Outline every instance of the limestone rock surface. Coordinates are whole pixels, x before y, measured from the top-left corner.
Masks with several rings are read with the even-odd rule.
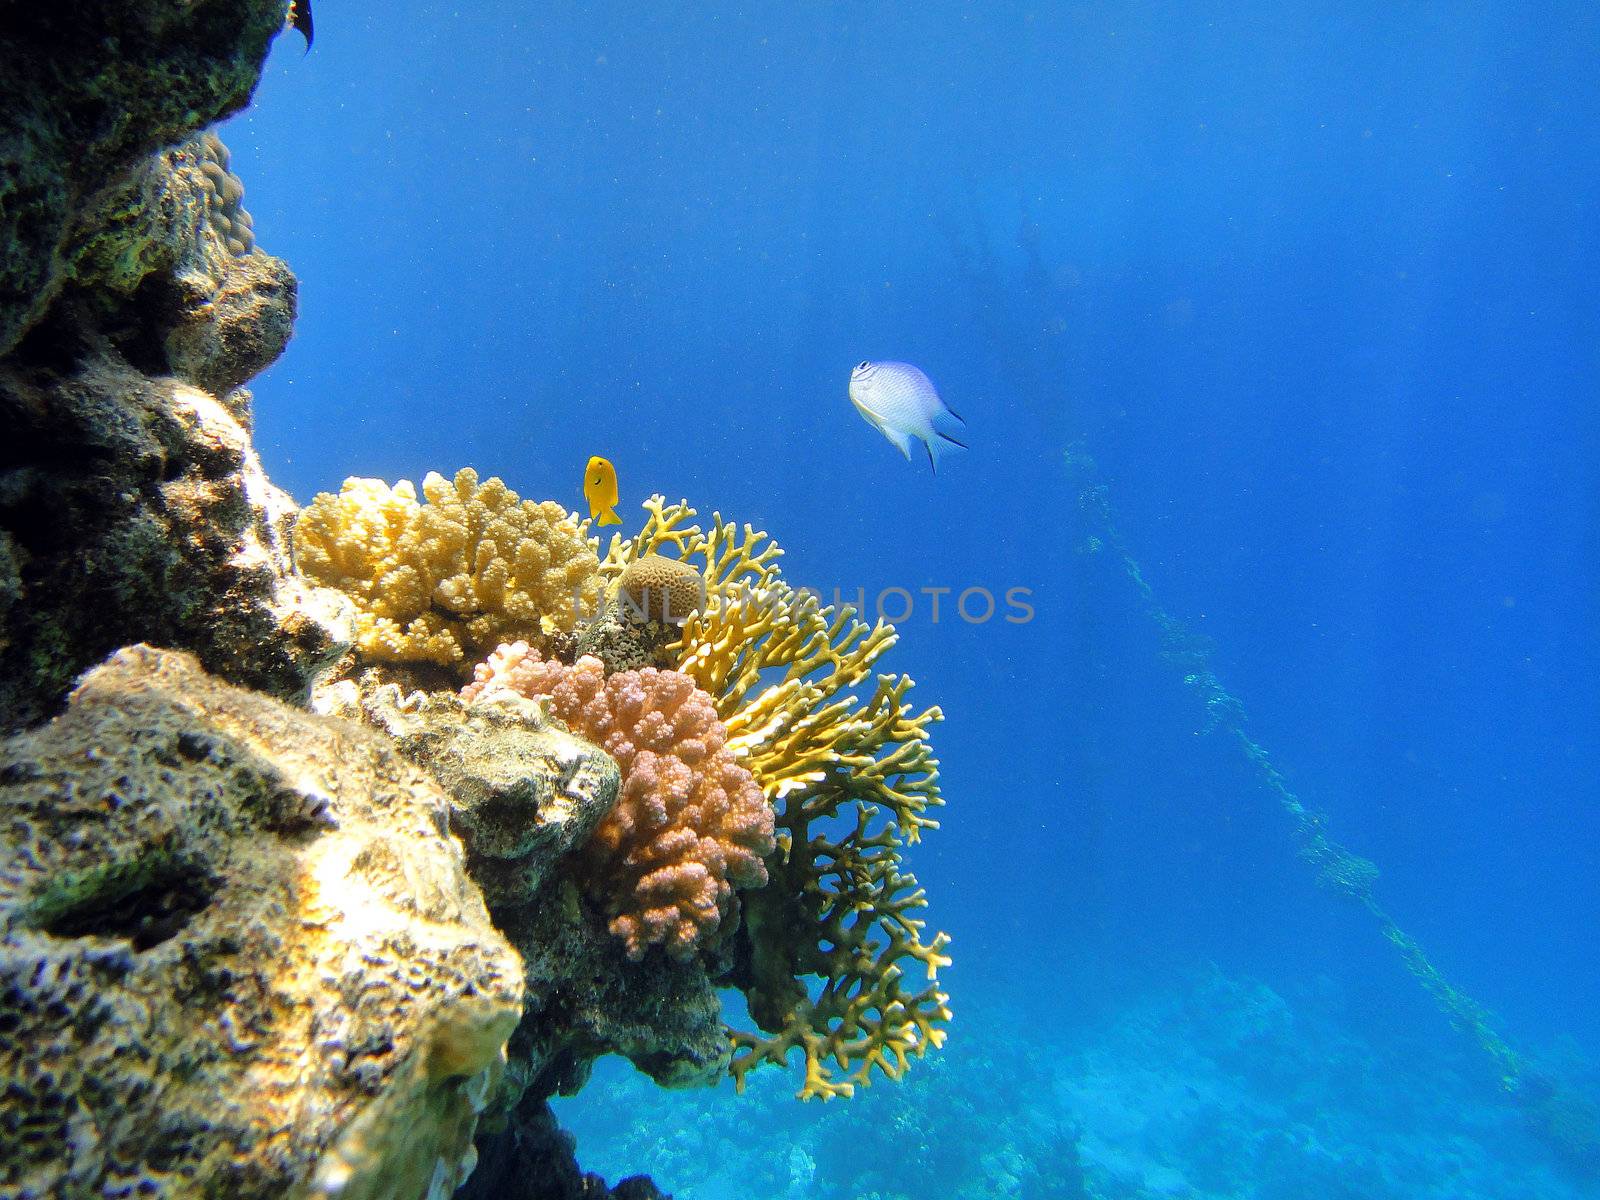
[[[532,903],[561,858],[582,846],[615,803],[620,779],[617,764],[600,749],[548,721],[540,704],[503,691],[470,705],[451,693],[412,693],[407,697],[393,684],[377,688],[362,701],[367,719],[391,736],[400,750],[429,769],[451,799],[451,825],[467,848],[469,869],[493,911]]]
[[[526,1093],[525,1104],[581,1088],[596,1057],[620,1054],[665,1086],[682,1087],[714,1083],[726,1070],[731,1050],[706,964],[653,954],[635,963],[586,895],[581,873],[589,866],[581,850],[618,795],[618,767],[607,754],[548,718],[542,705],[497,688],[469,704],[452,692],[422,692],[389,681],[390,672],[372,671],[319,688],[318,709],[366,721],[438,780],[450,799],[452,827],[468,847],[467,868],[484,890],[494,921],[524,958],[525,1016],[512,1040],[504,1099],[509,1106]]]
[[[471,1169],[477,1114],[497,1085],[506,1041],[522,1013],[523,973],[517,954],[493,926],[448,826],[447,800],[427,776],[369,729],[303,712],[208,677],[192,656],[135,645],[86,675],[62,716],[0,743],[0,1147],[0,1197],[341,1197],[345,1200],[415,1200],[449,1195]]]

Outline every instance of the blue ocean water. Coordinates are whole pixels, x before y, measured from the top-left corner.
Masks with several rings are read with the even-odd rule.
[[[1600,1190],[1532,1131],[1474,1041],[1450,1025],[1363,908],[1316,884],[1281,809],[1227,730],[1216,731],[1113,554],[1095,553],[1068,447],[1091,453],[1116,527],[1164,608],[1187,625],[1289,786],[1344,845],[1378,863],[1381,904],[1517,1049],[1600,1096],[1600,532],[1600,11],[1580,3],[905,4],[340,6],[325,0],[313,52],[280,38],[254,107],[224,129],[263,248],[288,260],[301,280],[301,317],[289,353],[257,385],[257,439],[272,477],[303,502],[352,474],[406,479],[467,465],[575,509],[590,454],[617,464],[624,514],[657,490],[771,531],[795,582],[910,611],[891,659],[947,717],[935,733],[948,807],[912,859],[954,952],[952,1037],[944,1053],[846,1103],[798,1105],[778,1072],[745,1095],[660,1092],[614,1063],[561,1109],[589,1169],[650,1172],[681,1200],[754,1195],[893,1200],[940,1196],[1575,1197]],[[847,403],[849,368],[864,358],[917,362],[966,419],[969,452],[907,463]]]

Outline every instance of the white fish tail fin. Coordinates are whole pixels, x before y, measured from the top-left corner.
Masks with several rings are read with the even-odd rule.
[[[930,464],[935,474],[937,473],[937,463],[952,447],[964,450],[968,448],[965,444],[941,432],[934,431],[932,435],[921,439],[925,447]]]

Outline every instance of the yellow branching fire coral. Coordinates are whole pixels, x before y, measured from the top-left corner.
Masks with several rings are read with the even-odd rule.
[[[311,579],[349,594],[357,604],[357,650],[370,661],[453,665],[484,657],[500,643],[573,629],[579,614],[592,608],[598,593],[596,543],[586,537],[587,527],[554,502],[523,501],[497,477],[480,483],[474,471],[463,468],[451,481],[431,472],[423,481],[424,504],[408,480],[389,487],[380,480],[348,478],[337,495],[322,493],[302,512],[295,533],[296,565]]]
[[[733,1075],[742,1087],[747,1072],[762,1062],[784,1063],[797,1047],[805,1056],[804,1098],[850,1095],[877,1070],[898,1078],[912,1058],[942,1044],[950,1012],[936,978],[948,939],[941,933],[923,940],[925,895],[901,865],[901,848],[937,824],[927,811],[943,802],[926,730],[942,716],[936,706],[915,714],[906,700],[912,682],[904,676],[874,675],[875,663],[896,639],[892,625],[867,626],[849,606],[824,606],[817,596],[785,584],[775,563],[782,551],[762,532],[727,524],[715,513],[709,531],[694,523],[694,509],[653,496],[644,529],[632,540],[614,536],[601,572],[615,577],[649,554],[678,558],[699,570],[706,599],[668,650],[680,669],[714,698],[733,751],[750,770],[777,812],[778,847],[768,862],[769,886],[748,895],[739,955],[726,982],[743,989],[760,1032],[734,1031]],[[902,981],[907,960],[924,968],[927,986],[911,991]],[[871,680],[865,701],[854,690]],[[815,996],[805,980],[821,980]]]

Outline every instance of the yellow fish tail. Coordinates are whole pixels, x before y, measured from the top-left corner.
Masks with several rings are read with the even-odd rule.
[[[616,514],[613,508],[607,507],[599,516],[597,522],[598,526],[619,525],[622,523],[620,519]]]

